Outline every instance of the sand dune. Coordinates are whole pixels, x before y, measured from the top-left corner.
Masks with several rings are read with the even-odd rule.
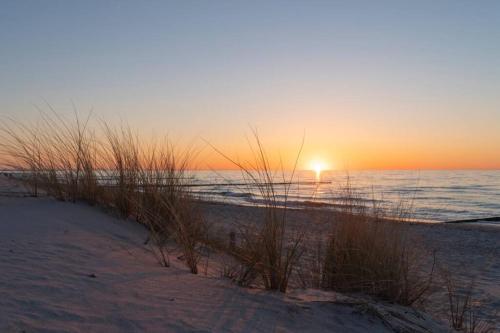
[[[443,327],[416,312],[407,314],[408,321],[395,320],[398,313],[408,312],[408,309],[368,303],[331,293],[306,290],[293,292],[288,295],[238,287],[226,280],[215,276],[191,275],[179,260],[174,259],[170,268],[160,267],[143,242],[148,233],[140,226],[132,222],[113,218],[96,208],[85,205],[59,202],[49,198],[15,198],[2,196],[0,203],[0,332],[251,332],[390,332],[397,326],[414,327],[419,331],[444,331]]]

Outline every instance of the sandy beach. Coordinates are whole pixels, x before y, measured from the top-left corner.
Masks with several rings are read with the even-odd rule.
[[[499,313],[500,305],[500,289],[499,285],[500,277],[500,228],[496,225],[490,225],[478,223],[408,223],[408,234],[419,247],[436,254],[436,273],[434,274],[432,291],[426,299],[422,307],[432,312],[436,318],[446,322],[449,311],[446,292],[439,270],[444,268],[452,272],[457,284],[467,285],[474,280],[473,300],[477,307],[480,317],[496,323],[496,329],[500,329]],[[206,210],[214,224],[235,230],[242,220],[257,223],[261,220],[264,213],[263,208],[216,204],[206,204]],[[333,220],[330,213],[319,210],[289,210],[290,224],[296,229],[302,228],[304,222],[311,235],[326,234]]]
[[[0,331],[5,332],[166,332],[390,332],[407,330],[417,332],[446,332],[446,304],[440,291],[434,293],[425,306],[432,311],[434,319],[416,310],[331,292],[295,289],[284,295],[257,289],[242,288],[221,277],[214,265],[210,264],[203,274],[192,275],[174,252],[171,268],[160,267],[145,242],[147,231],[135,222],[114,218],[100,209],[81,203],[65,203],[46,197],[38,198],[22,197],[22,189],[4,179],[0,201],[0,272]],[[449,263],[459,271],[477,277],[477,300],[481,302],[481,316],[494,321],[500,300],[498,285],[500,270],[498,259],[498,243],[500,235],[497,229],[462,225],[414,225],[410,226],[415,235],[437,250],[439,261]],[[207,217],[214,223],[231,227],[235,221],[258,219],[260,208],[206,204]],[[305,212],[295,211],[293,221],[303,220]]]

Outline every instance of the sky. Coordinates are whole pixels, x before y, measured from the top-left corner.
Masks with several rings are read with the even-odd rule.
[[[227,168],[231,165],[205,144],[209,143],[228,154],[245,159],[248,155],[248,135],[256,128],[270,155],[292,160],[305,136],[305,142],[301,157],[301,167],[306,168],[314,161],[332,169],[500,169],[500,1],[121,1],[2,1],[0,5],[0,116],[32,121],[48,103],[61,114],[72,114],[74,104],[81,114],[93,110],[94,115],[111,122],[126,122],[145,135],[168,135],[182,144],[189,142],[202,147],[200,168]]]

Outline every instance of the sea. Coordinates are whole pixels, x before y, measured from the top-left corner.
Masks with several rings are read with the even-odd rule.
[[[493,218],[500,216],[500,170],[487,171],[467,170],[410,171],[406,170],[396,171],[322,171],[319,175],[313,171],[306,170],[294,172],[273,172],[275,196],[277,201],[290,207],[323,207],[327,209],[336,209],[345,202],[346,188],[350,188],[350,196],[354,195],[368,206],[376,205],[393,212],[400,206],[411,212],[412,219],[429,222],[447,222],[461,220]],[[250,176],[240,171],[211,171],[191,171],[189,175],[193,191],[202,198],[218,202],[242,205],[260,205],[264,203],[259,187]]]

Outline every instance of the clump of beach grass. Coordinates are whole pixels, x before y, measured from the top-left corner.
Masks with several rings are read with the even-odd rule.
[[[33,195],[37,196],[39,187],[39,173],[41,170],[42,149],[41,145],[40,132],[37,124],[28,124],[22,123],[13,119],[4,119],[0,124],[0,144],[2,156],[5,166],[10,169],[22,172],[23,178],[30,186]]]
[[[89,127],[90,114],[82,120],[76,112],[73,121],[59,116],[56,112],[51,113],[42,113],[38,123],[29,125],[11,119],[3,122],[0,131],[2,135],[2,142],[1,146],[4,154],[8,156],[9,167],[23,172],[24,179],[32,186],[34,194],[38,196],[39,188],[43,188],[46,192],[60,200],[67,200],[71,201],[84,200],[90,203],[96,203],[98,192],[96,169],[97,148],[95,138]]]
[[[23,179],[33,190],[33,194],[38,195],[41,189],[47,194],[60,200],[83,201],[93,205],[98,204],[118,213],[123,218],[134,217],[150,230],[150,237],[162,264],[169,266],[167,242],[173,240],[177,242],[181,249],[187,265],[192,273],[198,273],[197,265],[200,259],[198,247],[205,234],[205,222],[189,189],[186,174],[190,162],[193,157],[190,150],[180,154],[172,144],[159,145],[141,142],[139,136],[128,126],[112,127],[105,122],[101,122],[101,126],[92,127],[90,114],[82,120],[75,111],[74,119],[64,118],[51,109],[49,113],[42,112],[39,121],[33,125],[9,119],[1,123],[0,130],[2,141],[0,147],[9,167],[14,170],[22,171]]]
[[[253,160],[246,163],[239,162],[215,148],[215,150],[240,170],[245,181],[248,185],[257,189],[262,199],[262,204],[265,211],[263,219],[260,223],[255,224],[241,223],[238,235],[240,241],[226,248],[226,252],[233,256],[241,265],[236,275],[240,284],[249,285],[255,277],[260,277],[265,289],[286,292],[293,272],[299,262],[303,252],[303,231],[292,231],[288,226],[288,198],[303,143],[301,145],[292,170],[288,178],[281,163],[279,168],[274,168],[271,163],[257,132],[253,130],[253,136],[255,144],[250,147],[253,152]],[[280,181],[284,187],[284,195],[279,198],[276,181]]]
[[[143,149],[146,153],[142,156],[139,177],[141,189],[138,194],[138,220],[147,225],[151,234],[150,238],[158,251],[161,263],[168,267],[168,241],[173,238],[180,247],[187,266],[193,274],[197,274],[200,257],[198,249],[205,234],[206,224],[190,190],[189,178],[186,173],[193,155],[192,149],[181,152],[176,151],[173,145],[167,141],[164,145],[153,144],[148,148]]]
[[[103,160],[105,161],[108,175],[111,182],[109,189],[109,196],[112,202],[107,202],[124,218],[131,216],[136,210],[134,205],[137,201],[136,197],[139,183],[140,160],[139,162],[140,146],[138,135],[132,132],[130,127],[121,125],[119,128],[114,128],[103,122],[104,136],[104,143],[102,143]]]
[[[352,186],[348,183],[343,191],[340,208],[334,212],[333,221],[330,234],[327,239],[323,255],[323,265],[321,275],[321,284],[322,288],[345,292],[361,292],[404,305],[410,305],[421,299],[428,290],[432,281],[435,261],[430,253],[408,236],[406,222],[409,215],[404,205],[398,206],[395,214],[389,214],[375,203],[370,207],[357,195]],[[432,268],[425,273],[424,264],[428,263],[429,257],[432,261]]]

